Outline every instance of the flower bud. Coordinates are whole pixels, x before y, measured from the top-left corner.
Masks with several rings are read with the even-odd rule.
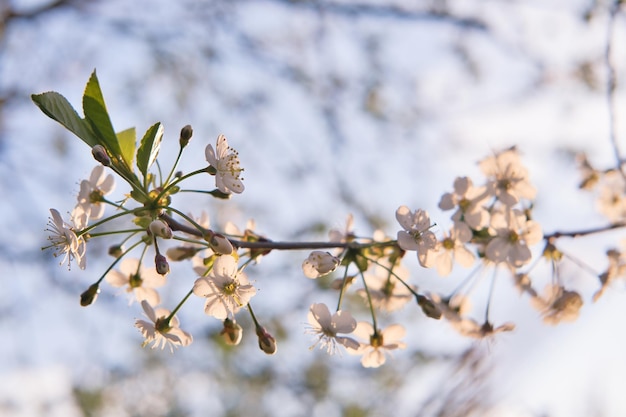
[[[173,234],[171,229],[168,224],[161,220],[155,220],[150,223],[149,228],[150,232],[155,236],[158,236],[163,238],[168,239],[172,238]]]
[[[163,276],[167,275],[169,273],[170,269],[166,257],[158,253],[155,257],[155,266],[157,273]]]
[[[179,141],[181,149],[182,148],[184,148],[189,142],[192,136],[193,132],[192,128],[190,125],[186,125],[181,129]]]
[[[224,327],[220,333],[226,345],[234,346],[239,344],[242,338],[243,330],[241,326],[233,320],[226,318],[223,323]]]
[[[230,193],[225,193],[219,190],[219,189],[215,189],[207,193],[211,194],[214,198],[224,199],[226,200],[231,198],[232,194]],[[215,173],[211,173],[211,172],[210,168],[214,168],[209,166],[208,171],[211,175],[215,175]]]
[[[208,242],[212,250],[216,253],[224,255],[230,255],[233,251],[233,247],[229,240],[224,236],[220,234],[210,231],[204,235],[204,239]]]
[[[442,315],[441,311],[431,300],[426,297],[422,295],[417,294],[416,296],[418,305],[419,305],[426,316],[435,319],[440,319]]]
[[[198,251],[198,249],[190,246],[178,246],[176,247],[168,248],[166,252],[167,257],[171,260],[175,262],[193,258]]]
[[[115,258],[117,258],[121,256],[123,252],[123,246],[118,244],[119,245],[113,245],[109,247],[108,252],[109,255]]]
[[[90,305],[95,302],[97,298],[100,291],[98,283],[93,283],[87,290],[81,294],[80,299],[80,305],[82,306],[86,306]]]
[[[309,278],[314,279],[328,274],[334,271],[340,263],[341,260],[327,252],[319,251],[313,251],[303,263],[302,268],[305,276]]]
[[[256,333],[258,337],[259,342],[259,346],[262,351],[269,355],[275,354],[277,350],[277,346],[275,338],[270,334],[261,326],[257,325],[256,329]]]
[[[104,166],[106,167],[110,166],[111,162],[110,158],[107,153],[105,148],[101,145],[95,145],[92,149],[92,154],[95,160],[99,162]]]

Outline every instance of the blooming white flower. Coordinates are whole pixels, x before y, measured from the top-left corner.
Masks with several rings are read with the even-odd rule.
[[[535,198],[536,194],[536,190],[529,181],[527,169],[522,165],[517,149],[513,147],[486,158],[479,163],[480,168],[488,178],[487,188],[500,202],[509,207],[515,205],[522,198],[531,200]]]
[[[386,362],[386,354],[395,349],[404,349],[407,345],[400,340],[404,337],[406,332],[404,327],[398,324],[391,325],[383,330],[375,329],[369,322],[359,322],[354,332],[355,335],[368,341],[368,343],[361,343],[358,349],[354,350],[348,350],[349,353],[362,355],[361,362],[362,366],[368,368],[376,368],[382,365]]]
[[[491,228],[495,230],[496,235],[489,242],[486,247],[485,252],[487,258],[495,263],[506,262],[513,267],[519,267],[530,261],[532,255],[528,246],[538,243],[543,237],[540,225],[532,220],[528,220],[525,214],[520,210],[515,209],[511,210],[505,210],[504,212],[498,211],[493,214],[491,220]]]
[[[540,311],[543,317],[544,323],[548,324],[555,325],[562,321],[567,322],[575,321],[578,318],[580,310],[583,305],[582,297],[577,292],[566,290],[563,286],[555,284],[548,284],[545,289],[543,296],[538,296],[532,297],[531,302],[534,308]]]
[[[609,249],[606,253],[608,258],[609,264],[608,268],[601,274],[599,276],[601,287],[593,296],[593,301],[596,302],[610,285],[618,279],[622,279],[626,278],[626,257],[624,256],[624,252],[616,249]],[[623,241],[622,246],[626,246]]]
[[[315,344],[309,348],[312,349],[319,344],[321,349],[326,349],[329,354],[333,354],[337,352],[337,343],[347,348],[356,349],[359,347],[359,343],[355,340],[351,338],[343,336],[338,336],[338,334],[348,334],[353,332],[358,324],[349,312],[339,310],[331,316],[330,312],[327,306],[323,303],[311,304],[308,316],[308,320],[311,327],[305,333],[317,335],[318,339]]]
[[[240,193],[244,191],[244,186],[240,177],[241,173],[244,169],[240,167],[238,152],[228,146],[227,138],[223,135],[218,135],[215,151],[210,143],[205,150],[206,161],[216,170],[216,186],[222,193]]]
[[[417,256],[421,265],[426,267],[426,259],[429,251],[435,248],[437,241],[436,237],[430,229],[431,225],[430,219],[427,211],[419,209],[412,213],[409,208],[405,206],[400,206],[396,212],[396,218],[405,231],[398,231],[397,237],[398,245],[403,249],[409,251],[413,250],[417,251]]]
[[[51,217],[49,218],[47,231],[51,233],[48,240],[52,243],[50,247],[54,247],[56,251],[53,256],[63,256],[62,264],[67,262],[69,270],[72,259],[75,260],[78,265],[81,269],[85,269],[86,263],[85,253],[86,251],[86,243],[83,236],[78,236],[74,230],[83,228],[81,227],[76,227],[76,221],[85,221],[83,216],[81,217],[77,212],[85,212],[79,208],[74,210],[75,214],[72,216],[74,227],[64,222],[59,212],[55,209],[50,209]],[[73,220],[82,218],[84,220]]]
[[[247,242],[257,242],[268,241],[268,239],[261,235],[255,232],[256,224],[255,219],[249,219],[243,232],[233,223],[229,221],[224,225],[224,233],[228,236],[237,238]],[[262,257],[270,253],[271,249],[249,249],[249,256],[258,264],[261,260]]]
[[[160,304],[161,300],[159,294],[155,289],[163,286],[166,282],[165,276],[158,274],[156,268],[146,268],[140,263],[139,259],[133,258],[123,259],[118,270],[112,270],[107,274],[105,278],[108,283],[113,286],[119,288],[125,287],[126,292],[133,293],[133,297],[129,301],[130,305],[135,299],[139,302],[146,301],[152,306]]]
[[[498,333],[503,332],[513,331],[515,327],[514,323],[508,322],[496,327],[487,320],[481,324],[474,320],[469,318],[465,318],[458,322],[453,322],[453,325],[460,334],[464,336],[480,339],[493,336]]]
[[[340,259],[327,252],[319,251],[313,251],[306,260],[303,261],[302,268],[305,276],[309,278],[314,279],[328,274],[334,271],[340,263]]]
[[[435,249],[428,254],[425,263],[429,266],[435,266],[439,275],[446,276],[450,274],[454,261],[465,267],[469,267],[474,263],[475,255],[464,245],[472,239],[472,232],[466,224],[462,223],[456,223],[449,233],[444,235],[443,239],[439,241]]]
[[[145,339],[142,345],[144,348],[147,344],[152,343],[152,349],[159,346],[163,349],[166,345],[169,346],[171,352],[173,352],[173,347],[184,346],[188,346],[193,340],[192,335],[179,328],[179,322],[175,315],[168,322],[167,318],[171,315],[169,310],[162,308],[154,308],[144,299],[141,304],[145,314],[150,320],[150,322],[137,319],[135,325],[141,332]]]
[[[438,294],[432,293],[428,295],[432,301],[439,309],[447,320],[454,324],[462,321],[464,317],[471,309],[471,301],[467,296],[460,294],[456,294],[450,297],[443,298]]]
[[[626,183],[622,175],[617,171],[609,171],[602,177],[597,204],[598,210],[612,222],[618,222],[626,219],[626,196],[624,192],[626,188]]]
[[[328,234],[330,242],[347,242],[353,240],[355,236],[353,230],[354,219],[352,214],[349,214],[346,221],[346,226],[344,230],[340,230],[335,228],[331,229]]]
[[[233,256],[229,255],[223,255],[216,258],[211,270],[207,276],[198,278],[195,282],[192,292],[198,296],[207,298],[205,305],[205,313],[218,319],[223,320],[227,318],[233,318],[235,313],[248,304],[249,300],[256,294],[256,289],[249,283],[248,279],[244,273],[238,270],[237,262]],[[206,268],[204,267],[197,267],[193,269],[198,273],[203,274]]]
[[[587,156],[583,153],[576,156],[577,163],[582,177],[582,180],[579,185],[579,189],[589,190],[593,189],[597,184],[601,178],[601,174],[598,170],[593,167],[587,158]]]
[[[102,202],[103,197],[111,193],[115,187],[115,182],[113,174],[105,175],[105,167],[101,165],[97,165],[92,171],[89,179],[81,182],[80,187],[80,191],[78,195],[78,204],[83,206],[91,219],[100,219],[104,214],[105,206]]]
[[[453,187],[454,191],[451,193],[445,193],[442,197],[439,203],[439,207],[445,211],[450,210],[457,207],[456,212],[452,215],[452,219],[455,223],[462,222],[466,224],[471,228],[478,231],[489,224],[489,213],[483,205],[490,195],[486,192],[485,187],[474,187],[471,179],[467,177],[459,177],[455,179]]]
[[[388,262],[381,261],[381,265],[376,265],[371,272],[366,272],[363,276],[367,285],[372,303],[374,307],[387,312],[395,311],[401,308],[413,299],[413,295],[409,289],[396,278],[398,277],[406,282],[409,277],[409,270],[401,265],[396,265],[392,268],[393,273],[389,272],[391,268]],[[356,292],[367,301],[368,299],[366,289],[360,289]]]

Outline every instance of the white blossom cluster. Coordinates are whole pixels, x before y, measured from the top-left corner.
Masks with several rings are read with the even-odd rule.
[[[398,225],[393,238],[378,230],[370,238],[355,234],[351,215],[344,230],[330,230],[327,242],[276,242],[256,233],[251,220],[243,231],[229,222],[220,233],[210,227],[209,217],[204,211],[197,217],[178,208],[173,201],[179,191],[196,191],[225,200],[244,191],[240,157],[222,134],[218,136],[215,148],[210,144],[205,147],[206,166],[188,173],[176,172],[176,165],[192,136],[191,126],[185,126],[180,133],[180,154],[167,176],[148,171],[156,160],[163,130],[159,123],[148,130],[136,151],[99,132],[107,113],[90,116],[99,122],[74,132],[92,147],[92,155],[100,163],[81,184],[76,204],[66,222],[55,208],[50,210],[49,247],[69,266],[73,262],[84,270],[89,239],[104,237],[122,239],[108,250],[115,261],[79,298],[84,307],[96,301],[102,281],[129,294],[129,303],[138,302],[148,320],[137,319],[135,325],[144,337],[143,345],[171,349],[192,344],[193,335],[181,329],[176,314],[191,296],[204,298],[204,313],[223,323],[222,339],[228,346],[241,343],[243,330],[237,321],[238,314],[250,314],[260,349],[270,355],[277,351],[276,339],[259,321],[250,303],[258,292],[244,270],[275,250],[312,250],[302,263],[303,276],[315,280],[340,270],[342,276],[331,282],[331,289],[338,292],[337,308],[333,311],[324,303],[315,302],[308,308],[308,325],[305,332],[314,336],[314,344],[332,355],[344,349],[350,354],[360,355],[363,367],[380,367],[392,351],[405,348],[405,327],[398,323],[380,326],[381,311],[387,316],[415,302],[427,317],[446,320],[463,336],[482,338],[515,329],[509,321],[495,327],[489,314],[490,296],[482,316],[478,317],[471,304],[472,280],[478,272],[492,271],[491,292],[497,275],[506,274],[549,324],[577,319],[584,297],[561,281],[560,264],[569,257],[556,247],[556,241],[563,236],[575,237],[626,226],[626,174],[619,168],[601,172],[593,168],[587,159],[581,156],[582,188],[597,191],[599,210],[612,222],[607,227],[573,232],[545,234],[531,215],[537,192],[515,146],[495,153],[478,162],[483,178],[476,182],[465,176],[456,177],[451,190],[442,195],[438,208],[450,214],[450,228],[440,231],[427,211],[401,206],[394,212]],[[415,272],[403,263],[408,252],[415,252],[420,267],[433,269],[441,278],[450,275],[455,264],[472,269],[464,283],[448,295],[420,291]],[[171,262],[190,261],[193,272],[187,295],[172,309],[163,307],[161,292],[168,288]],[[626,277],[626,250],[612,249],[607,252],[609,267],[599,274],[600,288],[592,297],[595,302],[614,281]],[[543,257],[552,268],[552,281],[540,293],[533,285],[534,268]],[[214,190],[183,190],[184,180],[196,175],[214,176]],[[54,109],[67,105],[45,92],[35,100],[54,119]],[[122,201],[111,201],[106,198],[115,189],[114,173],[131,186]],[[362,301],[369,312],[368,319],[357,321],[350,311],[354,300]],[[115,219],[126,219],[129,226],[114,230],[100,227]],[[99,88],[94,73],[86,91]],[[533,247],[544,241],[543,249],[537,248],[533,257]],[[107,207],[116,211],[105,218]],[[73,126],[82,124],[85,119],[76,119]],[[58,117],[65,124],[67,112]],[[344,297],[351,290],[358,297]]]

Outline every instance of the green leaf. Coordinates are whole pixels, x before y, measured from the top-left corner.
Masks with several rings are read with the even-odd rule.
[[[58,122],[81,139],[88,145],[92,147],[99,144],[99,140],[85,119],[81,118],[65,97],[56,92],[46,92],[44,93],[31,95],[32,101],[49,117]]]
[[[98,137],[102,145],[109,150],[110,153],[117,157],[122,155],[119,143],[112,124],[108,114],[100,86],[94,69],[86,86],[83,98],[83,109],[85,117]]]
[[[136,132],[134,127],[117,133],[117,138],[121,151],[123,159],[128,166],[132,168],[135,154],[136,142]]]
[[[140,146],[137,152],[137,166],[145,178],[150,167],[156,159],[159,151],[161,142],[163,135],[163,127],[160,122],[158,122],[149,128],[142,139]]]

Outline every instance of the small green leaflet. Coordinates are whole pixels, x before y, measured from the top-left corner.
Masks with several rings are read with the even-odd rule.
[[[157,158],[163,134],[163,128],[162,123],[158,122],[147,130],[141,141],[141,143],[137,152],[137,166],[145,179],[148,170]]]
[[[132,168],[135,155],[136,141],[136,131],[134,127],[117,133],[116,135],[121,150],[121,154],[124,161],[128,166]]]
[[[83,99],[83,109],[86,119],[90,124],[94,132],[99,136],[100,142],[106,148],[115,156],[122,155],[119,143],[107,111],[95,70],[94,70],[91,75],[84,92]]]
[[[65,97],[56,92],[47,92],[43,93],[30,95],[32,99],[45,115],[58,122],[81,139],[88,145],[92,147],[100,143],[97,136],[94,133],[89,123],[84,119],[80,117]]]

